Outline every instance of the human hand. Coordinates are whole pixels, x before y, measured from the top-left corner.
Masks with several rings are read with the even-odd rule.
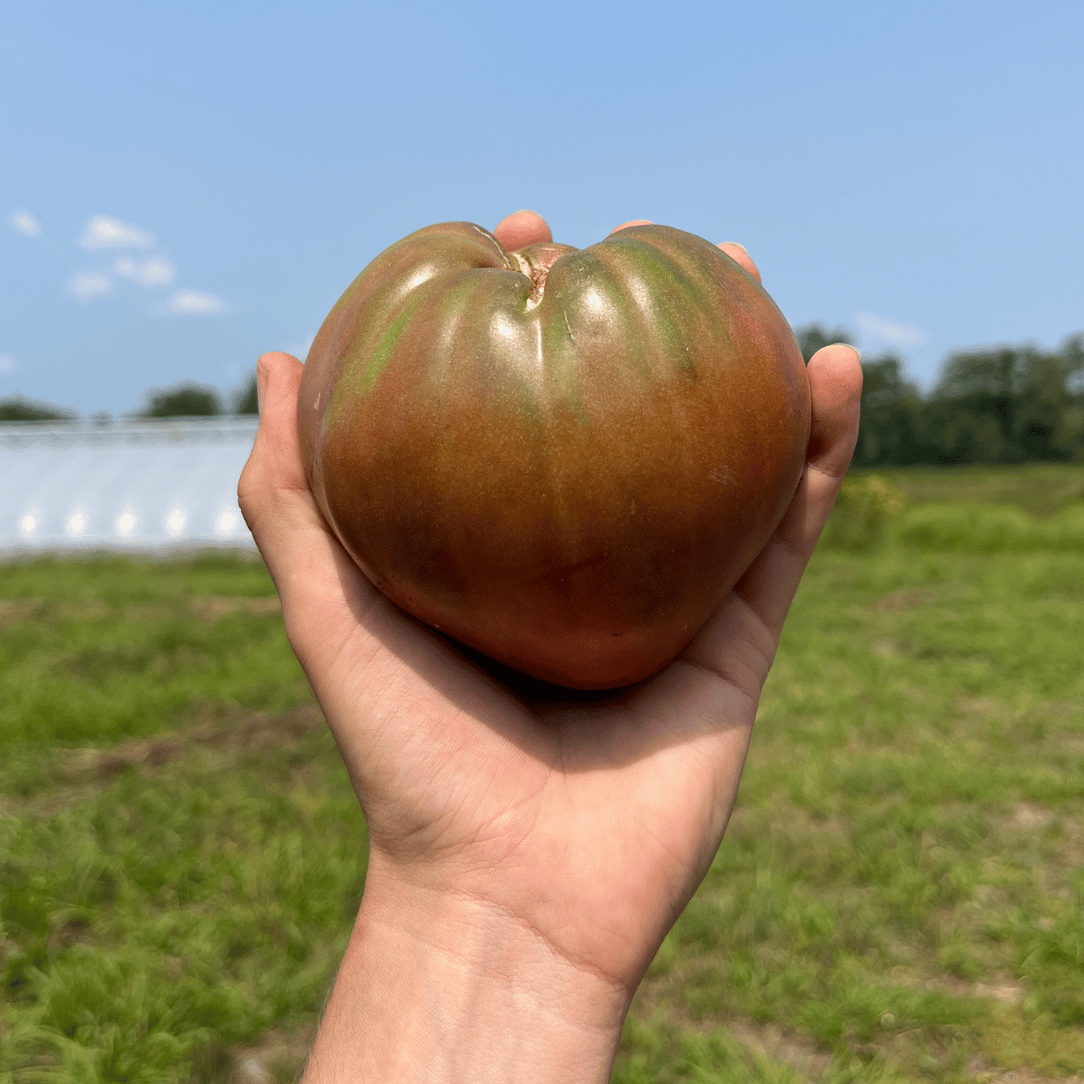
[[[300,362],[281,353],[260,359],[261,426],[238,490],[242,508],[281,595],[287,631],[343,754],[369,826],[370,860],[361,912],[304,1080],[365,1079],[364,1067],[384,1081],[457,1079],[606,1080],[628,1003],[658,946],[702,879],[715,855],[733,805],[761,689],[773,659],[784,617],[846,471],[856,436],[861,373],[854,350],[834,345],[819,352],[809,364],[813,417],[806,468],[790,508],[769,544],[687,649],[663,672],[635,686],[603,694],[559,691],[490,663],[401,612],[374,588],[344,551],[316,508],[301,465],[295,421]],[[543,219],[520,211],[493,231],[507,249],[552,238]],[[759,279],[758,271],[740,245],[721,248]]]

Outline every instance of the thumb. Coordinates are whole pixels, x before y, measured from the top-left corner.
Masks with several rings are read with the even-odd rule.
[[[259,403],[260,423],[253,447],[238,484],[238,497],[243,515],[269,567],[279,563],[276,558],[285,537],[281,528],[284,517],[298,527],[310,520],[316,511],[302,463],[296,425],[296,402],[303,367],[297,359],[284,353],[270,353],[262,356],[257,363],[257,384]]]
[[[342,607],[342,572],[352,563],[327,524],[311,492],[303,464],[297,429],[296,406],[303,366],[296,358],[284,353],[264,354],[257,363],[257,383],[260,400],[260,424],[249,459],[239,479],[238,498],[241,510],[279,592],[288,628],[306,625],[302,612],[315,607],[326,615],[328,606]]]

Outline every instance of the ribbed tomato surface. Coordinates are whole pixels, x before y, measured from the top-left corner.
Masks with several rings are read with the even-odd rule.
[[[327,318],[309,352],[299,402],[299,430],[312,489],[330,524],[363,571],[390,599],[416,617],[505,664],[545,680],[581,689],[612,688],[651,676],[682,650],[763,547],[792,498],[803,467],[809,428],[809,391],[803,360],[788,324],[761,286],[718,248],[688,233],[656,225],[627,228],[584,250],[546,243],[508,254],[486,230],[466,222],[421,229],[382,253],[351,285]]]

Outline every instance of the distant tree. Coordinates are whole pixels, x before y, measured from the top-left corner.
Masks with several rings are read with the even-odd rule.
[[[1084,332],[1079,332],[1068,336],[1063,340],[1059,348],[1059,352],[1065,362],[1068,377],[1067,381],[1074,393],[1084,394],[1084,348]]]
[[[935,464],[1004,463],[1018,462],[1022,457],[1012,442],[1006,438],[1004,429],[997,415],[972,409],[970,405],[946,398],[930,397],[924,402],[922,410],[922,460]]]
[[[234,411],[235,415],[258,415],[258,403],[256,379],[253,374],[248,384],[237,397]]]
[[[1066,412],[1071,405],[1071,395],[1067,386],[1067,374],[1064,359],[1058,354],[1042,354],[1030,352],[1022,358],[1013,415],[1013,436],[1025,459],[1034,460],[1060,459],[1058,435],[1064,426]]]
[[[1084,458],[1080,403],[1074,393],[1076,374],[1084,370],[1084,344],[1080,335],[1068,337],[1055,352],[1045,352],[1032,345],[1006,346],[990,350],[951,354],[924,412],[929,458],[943,462],[1009,463],[1025,461]]]
[[[190,383],[183,383],[167,389],[155,389],[150,392],[147,404],[138,416],[146,418],[215,416],[222,414],[222,403],[218,391],[212,387]]]
[[[1068,395],[1068,401],[1062,415],[1060,426],[1054,440],[1054,447],[1060,458],[1084,463],[1084,332],[1078,332],[1065,338],[1060,345],[1058,352],[1063,360],[1065,373],[1065,388]]]
[[[34,401],[17,396],[0,401],[0,421],[27,421],[72,420],[77,416],[74,412],[58,406],[38,401]]]
[[[1015,446],[1013,435],[1019,371],[1021,367],[1020,350],[1007,346],[991,351],[958,353],[951,355],[945,362],[940,379],[932,394],[933,405],[942,407],[932,413],[944,422],[931,431],[938,457],[953,462],[1010,462],[1023,457]]]
[[[855,466],[902,465],[913,463],[1011,463],[1040,460],[1065,460],[1084,462],[1084,331],[1067,336],[1053,352],[1030,344],[1013,344],[954,353],[945,360],[937,385],[927,397],[905,376],[902,360],[890,353],[864,362],[860,428],[854,458]],[[845,330],[812,323],[794,332],[807,362],[820,347],[851,339]]]
[[[795,335],[804,358],[807,364],[813,355],[824,346],[836,343],[844,343],[851,344],[852,340],[850,333],[840,327],[830,330],[818,323],[814,323],[795,329]]]
[[[1084,463],[1084,395],[1071,403],[1063,414],[1062,423],[1055,440],[1054,445],[1060,459]]]
[[[918,388],[904,377],[902,360],[893,355],[886,355],[863,363],[863,385],[859,434],[854,459],[856,466],[903,465],[918,462],[922,457],[922,402]]]

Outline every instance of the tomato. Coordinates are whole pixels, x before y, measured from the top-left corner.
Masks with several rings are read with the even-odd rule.
[[[543,680],[583,690],[616,687],[648,678],[682,651],[765,545],[792,499],[804,465],[810,418],[809,389],[802,356],[787,322],[759,283],[718,248],[692,234],[656,225],[629,227],[584,250],[544,242],[510,254],[482,227],[459,221],[418,230],[377,257],[342,295],[316,336],[304,371],[298,410],[299,433],[311,488],[328,522],[366,576],[407,613],[500,662]]]

